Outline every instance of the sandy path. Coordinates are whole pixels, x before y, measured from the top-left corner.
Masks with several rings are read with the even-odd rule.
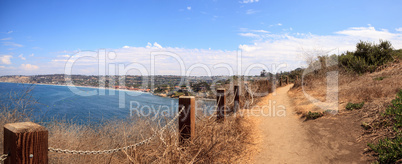
[[[267,106],[263,110],[265,114],[270,113],[270,115],[262,116],[253,116],[257,123],[259,132],[257,134],[259,151],[254,159],[255,163],[319,163],[324,162],[320,159],[322,154],[322,150],[318,149],[311,142],[311,137],[309,137],[308,131],[303,127],[302,122],[293,112],[290,100],[286,92],[290,89],[291,85],[290,85],[277,89],[276,95],[271,94],[263,99],[258,105],[261,106],[266,106],[271,104],[271,111]],[[286,112],[285,116],[282,114]]]

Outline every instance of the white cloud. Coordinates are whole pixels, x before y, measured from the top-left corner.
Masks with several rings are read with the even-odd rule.
[[[152,46],[153,45],[149,42],[148,41],[146,48],[151,48]]]
[[[18,57],[22,60],[26,60],[26,58],[22,56],[24,55],[22,54],[21,53]]]
[[[128,46],[124,46],[121,48],[131,48]]]
[[[1,40],[12,40],[12,38],[10,37],[6,37],[8,38],[4,38],[0,39]]]
[[[280,26],[284,25],[281,23],[276,23],[278,24],[273,24],[269,25],[269,27]]]
[[[392,33],[385,29],[377,30],[373,27],[355,27],[336,32],[330,35],[316,35],[309,33],[306,34],[302,33],[289,33],[260,35],[261,38],[252,44],[243,44],[238,47],[243,50],[245,56],[251,56],[256,59],[265,61],[264,63],[276,63],[285,62],[294,66],[300,66],[304,64],[303,57],[304,53],[317,52],[325,52],[331,54],[337,54],[339,49],[340,53],[347,51],[351,51],[355,50],[355,46],[360,40],[374,42],[378,43],[380,39],[387,40],[391,42],[394,48],[398,49],[402,48],[402,33]]]
[[[263,30],[251,30],[252,32],[263,33],[269,33],[269,31]]]
[[[59,51],[54,53],[63,54],[73,54],[78,52],[80,50],[72,51],[62,50],[64,51]]]
[[[156,42],[155,41],[153,45],[149,42],[148,41],[146,48],[160,49],[163,48],[161,45]]]
[[[259,11],[252,9],[248,9],[247,11],[246,9],[246,14],[251,15],[251,14],[255,14],[255,13],[259,12]]]
[[[10,55],[2,55],[4,56],[0,56],[0,59],[1,63],[6,64],[11,64],[11,60],[12,56]]]
[[[240,3],[249,3],[258,2],[260,0],[242,0],[244,1],[240,1]]]
[[[58,57],[65,58],[69,58],[71,56],[69,55],[58,55]]]
[[[7,32],[7,34],[10,34],[14,32],[10,30],[10,31]]]
[[[259,35],[252,33],[239,33],[240,36],[249,37],[261,37]]]
[[[341,34],[353,37],[359,37],[364,40],[371,39],[369,40],[381,38],[385,40],[389,40],[395,37],[396,34],[391,33],[387,30],[385,29],[377,30],[373,27],[351,27],[351,28],[341,31],[336,32],[336,34]]]
[[[67,62],[69,60],[65,59],[53,59],[52,62]]]
[[[188,5],[187,10],[191,10],[191,6],[189,6]]]
[[[154,47],[158,48],[162,48],[162,46],[156,42],[154,43]]]
[[[29,56],[33,57],[34,55],[34,53],[33,53]]]
[[[326,35],[316,35],[309,33],[300,33],[289,31],[278,33],[273,33],[263,30],[254,30],[241,27],[239,35],[247,37],[255,36],[255,40],[249,43],[244,43],[234,47],[231,51],[215,49],[192,49],[176,47],[163,47],[159,44],[155,42],[142,47],[135,47],[112,49],[107,49],[116,53],[116,58],[107,62],[114,63],[137,64],[146,69],[150,74],[150,54],[154,53],[167,54],[171,53],[176,54],[185,65],[186,71],[195,64],[203,64],[211,70],[212,75],[228,75],[228,71],[224,69],[213,68],[218,64],[226,64],[237,73],[237,49],[241,49],[242,75],[248,67],[254,64],[262,64],[270,69],[273,64],[287,63],[288,67],[280,71],[291,70],[305,65],[303,55],[307,53],[318,53],[327,52],[331,54],[335,53],[355,50],[355,46],[360,40],[367,41],[374,41],[378,43],[379,39],[389,40],[395,49],[402,49],[402,33],[398,32],[391,32],[384,29],[378,30],[372,27],[355,27],[339,31]],[[174,58],[161,55],[156,57],[155,66],[156,74],[169,74],[180,75],[180,67],[178,62]],[[74,63],[73,72],[84,74],[97,74],[98,62],[96,59],[88,58],[83,58]],[[41,64],[40,72],[35,72],[36,74],[45,73],[64,73],[64,65],[67,58],[59,56],[50,62]],[[205,71],[195,69],[190,75],[206,75]],[[254,75],[259,73],[262,69],[257,68],[253,71],[247,75]],[[81,52],[75,55],[83,56],[87,53],[96,53],[94,52]]]
[[[4,47],[5,46],[18,47],[23,47],[23,45],[12,42],[3,42]]]
[[[246,28],[240,28],[239,30],[242,32],[246,32],[261,33],[271,33],[269,31],[263,30],[254,30]]]
[[[37,70],[39,67],[35,65],[29,64],[21,64],[20,68],[26,71],[28,71]]]
[[[0,66],[1,69],[5,69],[7,67],[3,66]]]
[[[398,28],[394,29],[399,32],[402,32],[402,27]]]
[[[245,45],[239,45],[239,49],[240,49],[247,52],[254,51],[258,49],[259,49],[261,48],[255,45],[247,45],[243,44]]]

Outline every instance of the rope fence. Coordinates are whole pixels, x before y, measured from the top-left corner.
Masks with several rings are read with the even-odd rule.
[[[219,102],[221,98],[220,95],[217,99],[217,102]],[[216,112],[218,109],[218,105],[216,105],[215,110]],[[214,118],[213,117],[214,115],[211,115],[208,119]]]
[[[1,154],[0,157],[0,161],[3,161],[7,159],[8,155],[9,154]]]
[[[90,151],[74,150],[62,149],[58,149],[50,147],[48,148],[49,152],[61,153],[68,154],[77,154],[81,155],[96,154],[109,154],[118,152],[123,150],[132,149],[139,146],[149,143],[155,136],[156,138],[157,133],[154,133],[153,135],[146,139],[138,143],[123,147],[119,148],[106,150]],[[173,125],[173,121],[176,120],[183,111],[184,109],[184,107],[182,107],[182,108],[172,120],[168,122],[165,126],[158,131],[159,135],[160,134],[169,127]]]
[[[227,103],[228,105],[232,105],[235,101],[235,93],[237,93],[237,87],[234,91],[233,98],[231,102]]]
[[[10,161],[18,163],[48,163],[48,152],[64,154],[87,155],[109,154],[135,148],[142,145],[150,143],[156,136],[161,135],[166,129],[171,128],[175,130],[173,126],[175,120],[178,120],[179,126],[179,141],[181,145],[185,140],[192,139],[195,135],[195,126],[196,118],[195,114],[196,102],[194,96],[181,96],[179,99],[179,112],[163,127],[157,131],[154,132],[150,137],[145,139],[140,142],[126,146],[113,149],[101,150],[75,150],[55,148],[48,146],[48,132],[44,126],[30,122],[22,122],[12,123],[4,125],[4,151],[9,154],[0,154],[0,162],[5,160],[5,163],[9,163]],[[215,112],[216,110],[216,121],[221,122],[225,119],[227,107],[225,89],[218,89],[217,92]],[[232,103],[239,103],[239,96],[237,90],[238,86],[235,86],[233,99]],[[215,115],[211,115],[208,119],[210,119]],[[161,139],[164,143],[163,138]]]

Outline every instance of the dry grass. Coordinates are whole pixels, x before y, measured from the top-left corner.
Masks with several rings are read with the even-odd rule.
[[[251,158],[251,152],[246,150],[253,144],[250,136],[253,124],[241,116],[228,116],[224,122],[220,123],[215,122],[215,118],[208,116],[197,117],[195,138],[183,144],[179,144],[178,139],[177,124],[171,128],[167,129],[156,137],[152,139],[150,143],[136,148],[121,152],[111,154],[97,155],[83,155],[61,154],[49,152],[49,162],[52,163],[241,163]],[[98,126],[82,125],[65,121],[55,121],[48,123],[38,123],[47,127],[49,134],[49,147],[74,150],[101,150],[118,148],[137,143],[149,137],[161,129],[163,124],[160,124],[145,118],[125,121],[111,121]],[[1,111],[0,116],[0,126],[2,127],[7,123],[26,121],[30,120],[29,116],[17,111],[17,109],[4,107]],[[0,146],[3,144],[3,129],[1,128]],[[163,123],[169,121],[167,118]]]
[[[250,162],[254,151],[254,142],[252,137],[254,123],[241,115],[230,114],[223,123],[217,123],[214,116],[197,115],[196,119],[196,133],[194,139],[190,140],[183,144],[179,144],[178,139],[178,129],[176,120],[173,127],[167,129],[152,139],[150,143],[128,150],[111,154],[97,155],[85,155],[63,154],[49,152],[49,159],[50,163],[245,163]],[[118,148],[137,143],[148,138],[160,130],[169,119],[161,120],[165,123],[159,123],[146,118],[137,118],[132,120],[120,121],[116,120],[107,122],[101,125],[94,126],[77,124],[69,121],[56,121],[45,123],[38,123],[47,127],[49,134],[49,146],[55,148],[75,150],[102,150]],[[247,89],[242,82],[240,94],[241,100],[240,108],[246,110],[256,104],[263,95],[258,93],[262,93],[268,90],[272,92],[271,85],[267,86],[265,80],[260,80],[249,83]],[[8,123],[26,121],[30,120],[29,115],[24,115],[16,109],[5,107],[0,114],[0,127]],[[225,88],[229,91],[227,99],[229,109],[233,108],[233,90],[229,90],[230,86],[226,84]],[[1,134],[0,141],[0,145],[2,145],[3,139]]]
[[[233,85],[239,85],[241,86],[240,89],[239,93],[240,97],[240,109],[250,109],[256,104],[260,101],[260,98],[266,96],[270,93],[272,92],[272,85],[271,81],[267,84],[267,77],[263,77],[261,78],[251,82],[245,82],[243,81],[239,84],[238,83],[238,81],[234,81],[233,80],[234,84],[227,84],[222,87],[226,89],[227,95],[227,106],[229,110],[229,112],[233,112],[234,104],[234,92]]]
[[[0,132],[0,152],[3,152],[3,141],[4,131],[3,126],[8,123],[20,122],[29,121],[29,120],[26,115],[22,113],[17,111],[18,110],[7,110],[5,106],[2,106],[0,110],[0,127],[1,125]]]
[[[387,102],[393,99],[395,95],[402,87],[402,62],[398,62],[396,63],[391,63],[382,70],[372,73],[361,75],[349,74],[344,72],[340,72],[338,81],[339,83],[339,109],[340,111],[344,110],[347,103],[350,102],[355,103],[366,102],[365,106],[369,106],[371,102],[378,105],[378,101]],[[321,101],[325,101],[326,97],[326,78],[323,76],[316,76],[312,75],[304,79],[304,85],[305,92]],[[293,101],[296,106],[296,110],[300,113],[319,110],[319,108],[313,105],[310,101],[305,98],[305,97],[299,84],[298,87],[294,87],[290,92],[290,94],[294,101]]]
[[[350,134],[358,136],[356,142],[353,146],[357,148],[360,145],[367,148],[362,153],[361,158],[370,163],[377,160],[378,156],[367,147],[367,143],[378,143],[378,140],[387,137],[391,138],[395,137],[393,126],[385,127],[380,125],[388,122],[381,114],[389,105],[391,100],[395,98],[396,93],[402,88],[402,61],[396,60],[395,62],[386,64],[375,72],[358,75],[352,74],[340,71],[338,80],[339,84],[339,113],[336,115],[326,115],[324,119],[311,123],[318,127],[322,123],[329,124],[332,120],[336,120],[342,124],[354,127],[354,130],[343,127],[342,130]],[[317,99],[325,102],[326,96],[326,81],[325,74],[317,73],[306,78],[303,85],[306,92]],[[304,95],[302,90],[300,82],[289,92],[298,113],[301,114],[311,111],[319,111],[321,109],[312,104]],[[344,109],[349,102],[354,103],[359,103],[364,102],[363,109],[348,111]]]
[[[247,155],[245,151],[248,140],[247,129],[247,122],[243,119],[239,117],[230,117],[223,123],[217,123],[212,119],[205,118],[199,119],[196,125],[196,135],[194,139],[182,145],[178,143],[178,135],[176,131],[177,127],[168,130],[159,135],[148,144],[123,152],[106,155],[71,155],[50,153],[50,161],[53,163],[190,163],[194,162],[201,163],[228,163],[239,162],[239,160]],[[161,128],[150,121],[140,120],[135,123],[125,122],[117,122],[109,123],[95,130],[94,128],[84,126],[61,123],[53,124],[48,128],[50,133],[49,140],[49,145],[53,147],[83,150],[98,150],[116,148],[136,143],[150,136],[156,131]]]
[[[214,118],[210,119],[208,117],[198,118],[196,125],[196,134],[194,139],[183,144],[179,144],[178,139],[177,127],[172,127],[156,137],[148,144],[140,146],[134,149],[116,153],[103,155],[77,155],[67,154],[49,153],[49,159],[50,163],[196,163],[239,163],[249,157],[250,153],[246,151],[250,144],[249,130],[251,125],[247,120],[238,116],[229,117],[222,123],[217,123]],[[149,137],[161,128],[161,127],[153,122],[141,119],[143,120],[117,122],[110,122],[97,128],[88,126],[64,122],[53,122],[46,125],[49,132],[49,146],[55,148],[78,150],[101,150],[117,148],[136,143],[141,141]],[[5,123],[27,121],[26,119],[15,119],[14,115],[1,115],[1,121],[0,126],[4,126]]]

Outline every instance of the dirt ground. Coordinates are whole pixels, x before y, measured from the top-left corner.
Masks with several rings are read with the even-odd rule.
[[[256,139],[256,151],[253,163],[368,163],[363,154],[366,143],[357,141],[359,137],[362,133],[361,122],[357,121],[353,114],[344,113],[337,116],[325,116],[319,119],[305,122],[300,116],[296,114],[293,104],[290,98],[287,94],[292,85],[288,85],[277,89],[275,93],[270,94],[262,99],[257,106],[271,106],[263,108],[263,113],[270,113],[270,115],[260,116],[262,115],[250,115],[249,118],[255,120],[256,134],[254,135]],[[281,115],[284,110],[287,115]]]

